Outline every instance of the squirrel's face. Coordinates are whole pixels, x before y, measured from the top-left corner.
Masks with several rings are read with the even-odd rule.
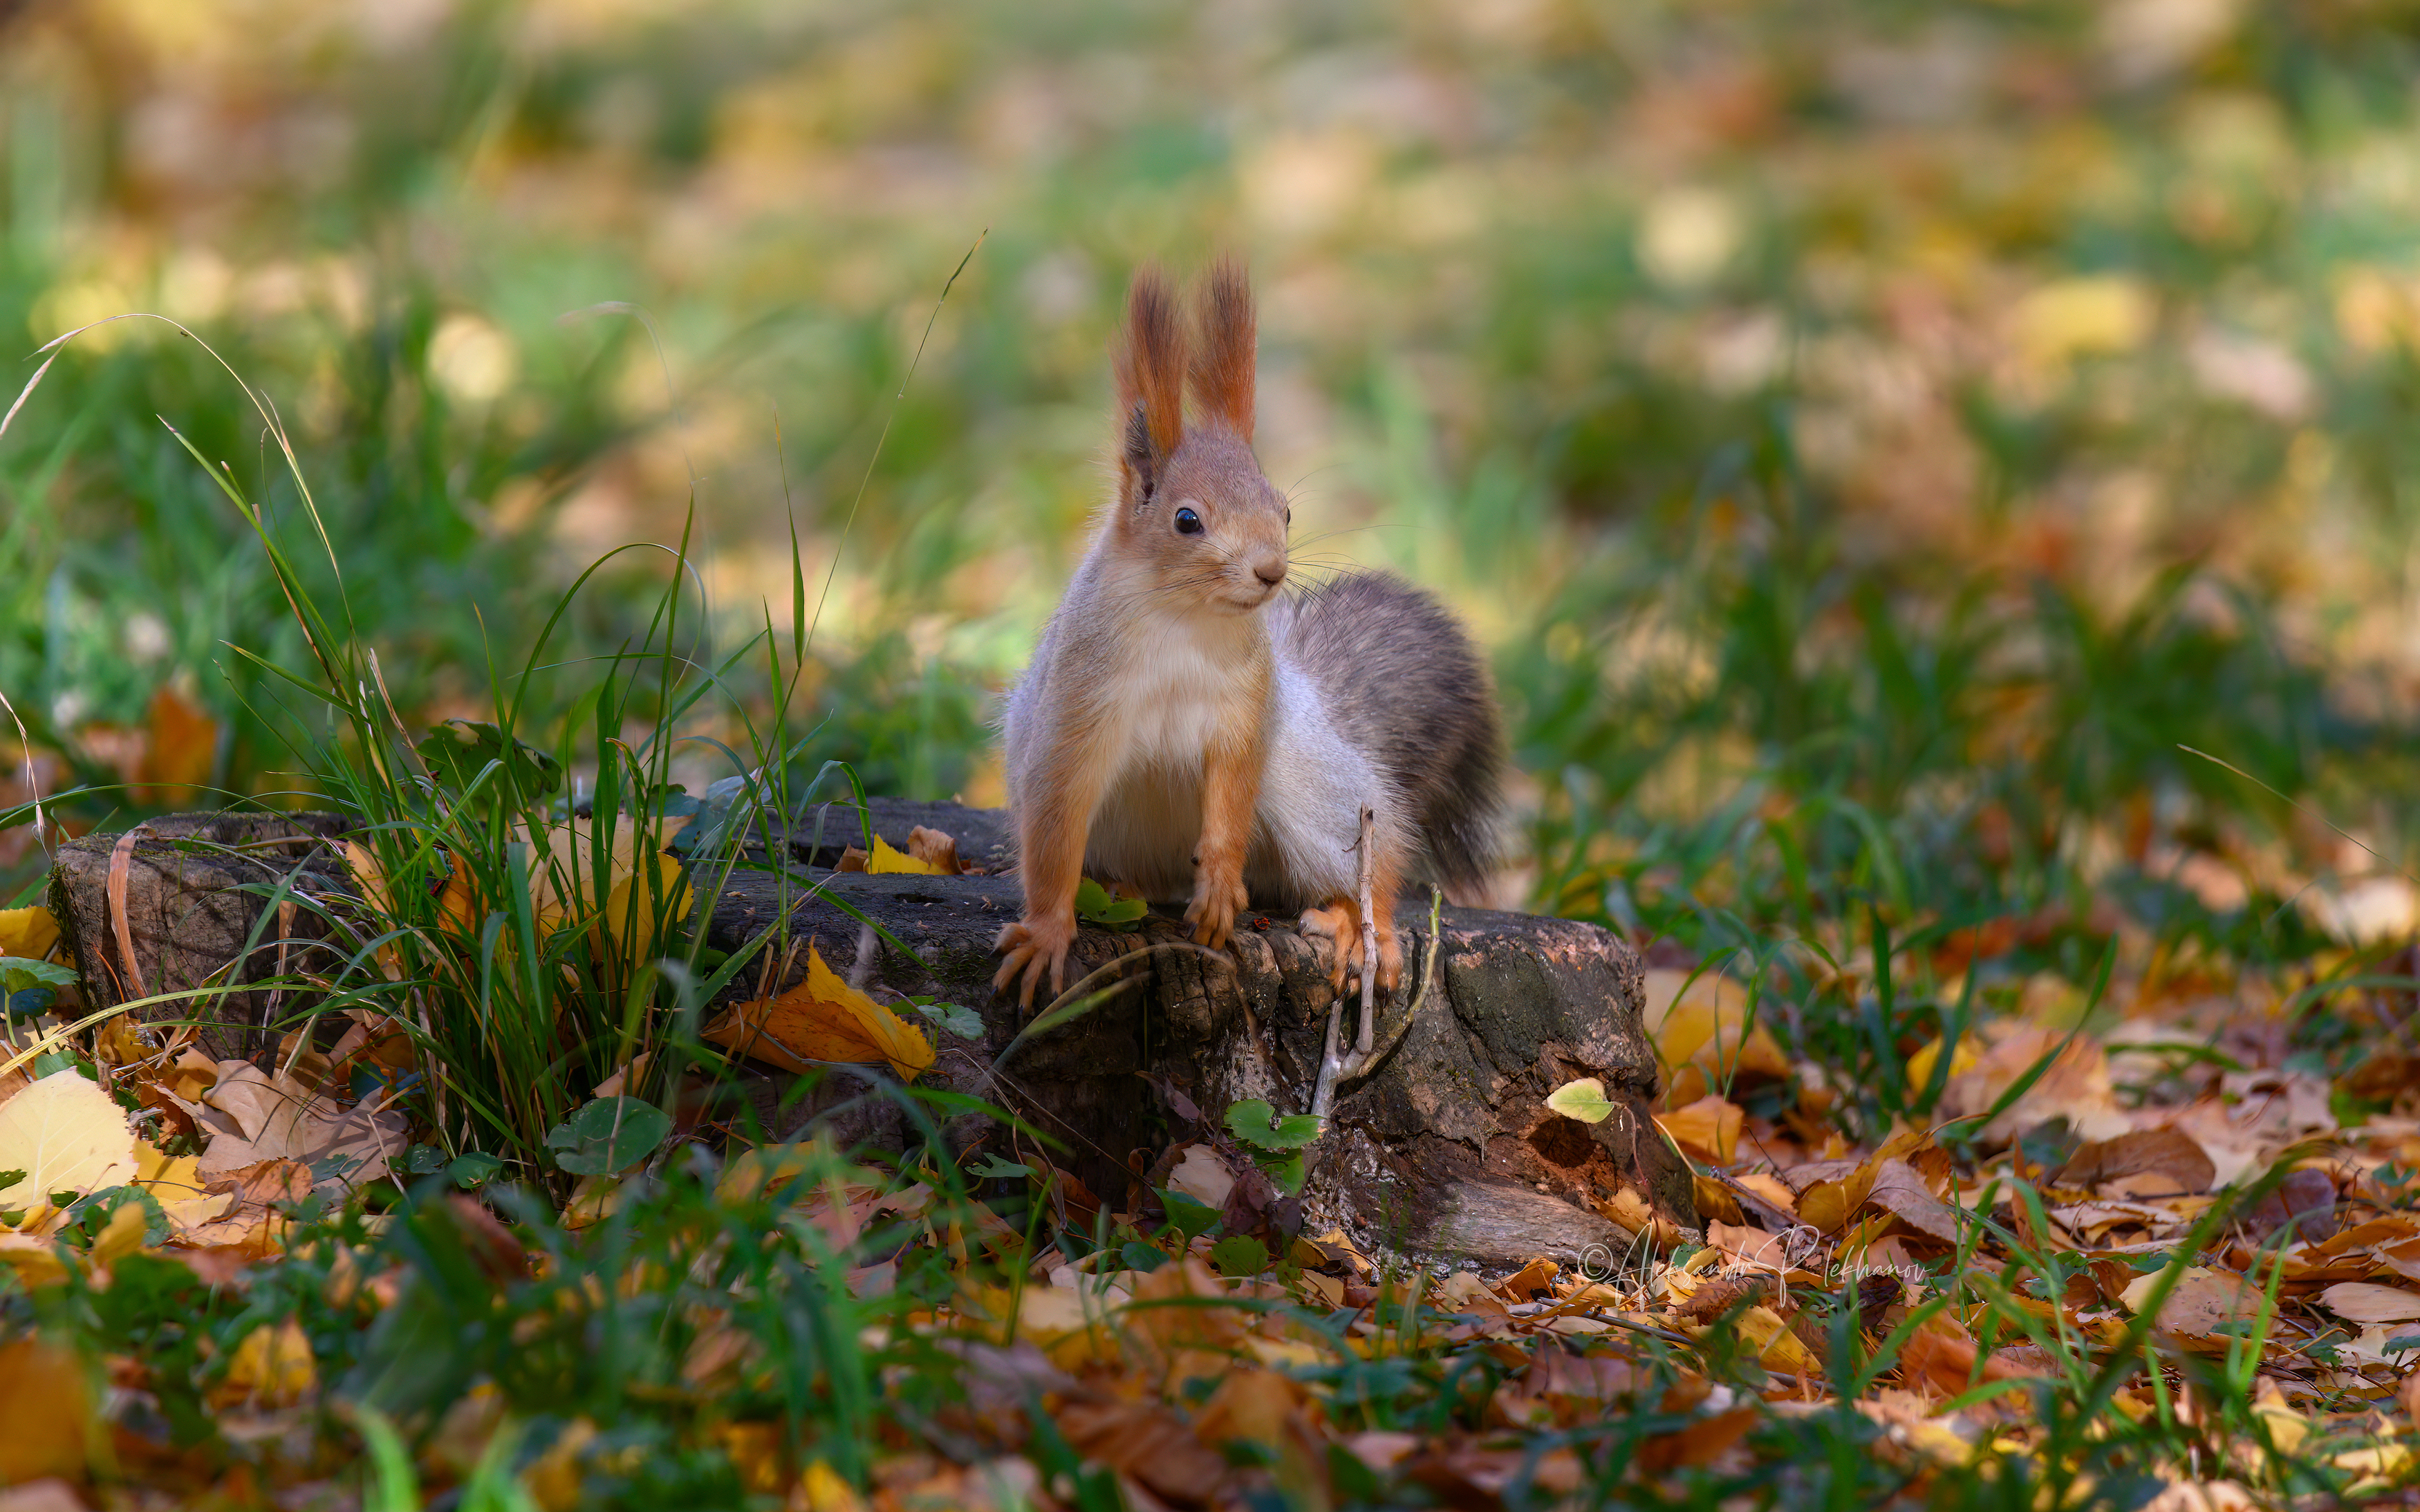
[[[1139,270],[1129,293],[1126,327],[1116,363],[1121,410],[1117,544],[1122,559],[1151,576],[1151,594],[1169,608],[1249,615],[1274,596],[1287,575],[1288,502],[1264,478],[1252,453],[1256,329],[1248,282],[1240,265],[1226,259],[1212,266],[1198,295],[1195,330],[1188,339],[1173,293],[1156,269]],[[1188,426],[1185,400],[1189,388],[1196,418]]]
[[[1222,426],[1194,428],[1160,468],[1136,471],[1123,518],[1126,536],[1151,566],[1156,589],[1179,604],[1198,605],[1221,613],[1248,614],[1268,602],[1286,579],[1290,506],[1260,471],[1248,443]]]

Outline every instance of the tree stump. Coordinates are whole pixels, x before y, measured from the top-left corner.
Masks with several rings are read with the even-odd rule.
[[[50,903],[82,971],[85,1002],[94,1011],[162,995],[247,983],[303,969],[326,971],[334,962],[308,944],[322,933],[310,910],[297,907],[263,923],[270,890],[290,874],[297,888],[324,893],[350,891],[350,872],[326,841],[349,827],[341,815],[320,812],[229,812],[169,814],[138,826],[126,853],[125,914],[132,961],[118,938],[107,885],[121,836],[102,833],[68,841],[56,852]],[[253,1058],[273,1047],[279,1035],[270,1027],[291,1011],[290,995],[270,989],[200,997],[136,1010],[137,1018],[161,1024],[200,1021],[196,1042],[214,1058]]]
[[[835,971],[906,994],[930,995],[977,1010],[985,1032],[972,1041],[945,1033],[922,1086],[975,1096],[1006,1108],[1059,1142],[1050,1158],[1114,1206],[1163,1174],[1170,1143],[1212,1133],[1231,1103],[1260,1098],[1282,1115],[1310,1107],[1333,995],[1320,952],[1287,916],[1249,913],[1229,950],[1214,955],[1185,947],[1183,920],[1154,912],[1126,932],[1086,926],[1074,946],[1070,980],[1123,959],[1137,984],[1094,1012],[1034,1037],[996,1065],[1025,1022],[1014,1002],[993,1000],[994,938],[1020,910],[1003,812],[875,799],[875,830],[901,849],[918,825],[951,833],[961,859],[993,874],[947,877],[833,872],[830,867],[862,832],[854,808],[828,805],[774,826],[783,872],[733,871],[712,902],[707,943],[731,951],[781,926],[785,933],[721,995],[730,1003],[802,978],[809,942]],[[1625,943],[1592,925],[1483,910],[1445,908],[1434,941],[1425,899],[1406,898],[1397,917],[1405,935],[1405,986],[1378,1006],[1378,1061],[1339,1093],[1295,1212],[1308,1232],[1342,1228],[1367,1250],[1505,1264],[1625,1250],[1635,1236],[1595,1211],[1598,1199],[1626,1185],[1684,1229],[1697,1225],[1690,1173],[1648,1118],[1658,1070],[1641,1018],[1642,964]],[[237,956],[259,918],[262,899],[248,891],[300,839],[339,832],[334,816],[187,815],[156,822],[133,849],[128,910],[146,985],[196,983]],[[114,837],[90,837],[63,847],[54,890],[97,1007],[129,998],[104,893]],[[904,1149],[908,1121],[895,1101],[860,1096],[877,1071],[830,1075],[785,1108],[794,1077],[765,1076],[753,1095],[767,1128],[783,1137],[820,1119],[840,1138]],[[265,992],[225,998],[223,1043],[260,1048],[272,1040]],[[1598,1077],[1616,1108],[1590,1125],[1548,1111],[1544,1099],[1565,1081]],[[873,936],[835,899],[878,920],[909,952],[880,944],[861,973],[858,952]],[[257,949],[237,977],[255,981],[273,969]],[[324,845],[301,847],[314,869],[340,870]],[[998,1126],[974,1118],[953,1124],[958,1141]]]

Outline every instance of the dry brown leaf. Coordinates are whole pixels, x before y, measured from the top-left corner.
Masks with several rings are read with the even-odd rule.
[[[1885,1210],[1904,1225],[1928,1237],[1954,1246],[1961,1237],[1960,1212],[1933,1196],[1921,1177],[1904,1161],[1894,1159],[1884,1161],[1878,1168],[1865,1206]]]
[[[317,1185],[321,1194],[338,1197],[383,1177],[408,1146],[408,1122],[400,1112],[363,1103],[346,1107],[315,1094],[286,1072],[267,1072],[246,1061],[229,1060],[218,1065],[219,1080],[206,1094],[197,1119],[211,1136],[197,1164],[197,1174],[209,1179],[278,1161],[298,1161],[321,1173]]]
[[[933,1044],[923,1033],[833,973],[811,944],[806,976],[798,985],[773,997],[739,1004],[726,1011],[703,1035],[707,1041],[791,1071],[806,1072],[820,1062],[861,1064],[887,1062],[902,1080],[912,1080],[936,1058]]]
[[[1497,1285],[1496,1289],[1498,1295],[1516,1303],[1533,1301],[1537,1293],[1552,1291],[1554,1281],[1560,1269],[1555,1261],[1540,1257],[1532,1259],[1519,1272]]]
[[[1737,1444],[1757,1423],[1761,1415],[1754,1407],[1739,1407],[1693,1421],[1682,1430],[1651,1438],[1638,1448],[1638,1460],[1643,1467],[1659,1473],[1682,1467],[1708,1464]]]
[[[1158,1370],[1173,1373],[1183,1362],[1178,1356],[1189,1350],[1216,1353],[1233,1352],[1251,1319],[1230,1304],[1238,1295],[1221,1285],[1200,1259],[1191,1254],[1135,1279],[1132,1304],[1123,1316],[1129,1339],[1152,1356]],[[1222,1365],[1204,1373],[1221,1373]]]
[[[2048,1373],[2046,1369],[2006,1350],[1980,1358],[1976,1339],[1960,1325],[1946,1319],[1936,1317],[1907,1337],[1900,1357],[1902,1373],[1911,1381],[1921,1381],[1946,1396],[1961,1395],[1975,1384],[2001,1380],[2038,1377]]]
[[[2185,1271],[2159,1308],[2158,1328],[2191,1339],[2215,1336],[2220,1326],[2256,1319],[2263,1304],[2263,1292],[2237,1273],[2195,1265]],[[2161,1276],[2157,1272],[2141,1276],[2125,1288],[2119,1301],[2132,1312],[2140,1314]]]
[[[1697,1208],[1701,1217],[1708,1220],[1718,1220],[1736,1225],[1745,1224],[1747,1220],[1735,1195],[1720,1180],[1702,1173],[1693,1173],[1693,1184]]]
[[[1789,1186],[1773,1174],[1766,1172],[1748,1172],[1731,1177],[1732,1181],[1788,1214],[1798,1216],[1799,1196]]]
[[[147,711],[147,738],[134,774],[139,784],[132,794],[137,803],[158,807],[171,807],[186,803],[209,779],[217,752],[217,725],[209,715],[169,683],[157,687]]]
[[[2008,1032],[1978,1056],[1973,1069],[1949,1077],[1941,1104],[1945,1112],[1961,1118],[1984,1115],[2044,1057],[2052,1057],[2040,1078],[2014,1103],[1978,1133],[1987,1144],[2006,1144],[2020,1133],[2050,1119],[2064,1118],[2071,1129],[2086,1139],[2109,1140],[2130,1129],[2130,1121],[2117,1104],[2104,1053],[2098,1044],[2081,1036],[2072,1039],[2055,1029],[2023,1025]]]
[[[209,1187],[209,1192],[233,1198],[237,1206],[270,1208],[278,1204],[302,1201],[311,1195],[313,1183],[309,1167],[294,1160],[281,1159],[263,1162],[222,1176]]]
[[[1772,1272],[1787,1269],[1787,1252],[1782,1236],[1760,1228],[1730,1225],[1717,1221],[1707,1224],[1707,1244],[1722,1256],[1728,1264]]]
[[[1751,1273],[1711,1279],[1699,1286],[1679,1304],[1675,1310],[1682,1319],[1694,1323],[1709,1323],[1726,1312],[1744,1304],[1752,1304],[1774,1293],[1776,1278],[1772,1273]]]
[[[1078,1401],[1063,1406],[1054,1418],[1069,1445],[1086,1458],[1118,1469],[1158,1495],[1189,1504],[1208,1503],[1227,1478],[1227,1464],[1221,1456],[1204,1445],[1174,1412],[1154,1404],[1109,1401]]]
[[[945,831],[920,825],[911,829],[907,849],[909,856],[933,867],[939,875],[955,875],[963,873],[967,869],[958,856],[954,838]]]
[[[24,1229],[37,1228],[53,1211],[50,1196],[68,1192],[83,1194],[130,1181],[136,1174],[135,1141],[124,1112],[96,1084],[71,1069],[54,1072],[30,1084],[0,1106],[0,1171],[24,1173],[0,1189],[0,1208],[25,1210]]]
[[[1212,1209],[1222,1210],[1233,1192],[1237,1178],[1230,1166],[1209,1145],[1194,1144],[1187,1148],[1171,1168],[1163,1185]]]
[[[1197,1437],[1214,1447],[1239,1440],[1269,1446],[1284,1445],[1296,1433],[1320,1420],[1321,1408],[1299,1382],[1280,1372],[1260,1368],[1239,1368],[1224,1377],[1192,1425]]]
[[[1667,1215],[1657,1212],[1645,1196],[1632,1187],[1624,1186],[1594,1204],[1597,1213],[1634,1237],[1644,1232],[1658,1250],[1668,1251],[1683,1242],[1684,1236],[1678,1225]]]
[[[2325,1288],[2319,1294],[2320,1302],[2339,1317],[2359,1323],[2378,1323],[2420,1320],[2420,1293],[2399,1288],[2361,1282],[2345,1282]]]
[[[2294,1225],[2296,1238],[2307,1242],[2327,1241],[2338,1228],[2335,1211],[2338,1196],[2334,1180],[2322,1169],[2306,1167],[2288,1172],[2275,1187],[2241,1211],[2235,1224],[2248,1242],[2258,1244],[2290,1224]]]
[[[2086,1144],[2079,1148],[2051,1179],[2062,1185],[2090,1188],[2130,1178],[2159,1177],[2168,1183],[2165,1192],[2135,1183],[2118,1195],[2133,1198],[2210,1191],[2217,1172],[2210,1155],[2189,1135],[2169,1126],[2130,1132],[2112,1139]]]
[[[1819,1180],[1799,1193],[1797,1210],[1800,1220],[1825,1236],[1838,1233],[1865,1204],[1879,1173],[1874,1162],[1861,1163],[1837,1180]]]

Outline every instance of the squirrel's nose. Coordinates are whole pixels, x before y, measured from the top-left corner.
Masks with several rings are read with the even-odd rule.
[[[1272,555],[1260,558],[1253,563],[1253,570],[1257,579],[1270,587],[1276,587],[1283,581],[1287,571],[1287,563],[1282,556]]]

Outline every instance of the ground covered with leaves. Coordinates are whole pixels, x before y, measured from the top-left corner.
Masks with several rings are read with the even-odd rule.
[[[1824,987],[1855,997],[1940,996],[1947,1032],[1896,1055],[1903,1114],[1869,1129],[1798,1045],[1774,986],[1650,949],[1649,1014],[1667,1070],[1659,1123],[1698,1171],[1699,1233],[1613,1189],[1599,1203],[1636,1243],[1488,1275],[1286,1229],[1232,1197],[1238,1182],[1295,1180],[1316,1133],[1255,1103],[1206,1113],[1162,1087],[1180,1125],[1200,1131],[1124,1194],[1095,1197],[1010,1122],[953,1161],[905,1041],[947,1031],[821,974],[783,999],[801,1023],[856,1024],[928,1139],[880,1160],[818,1141],[766,1146],[606,1093],[549,1135],[546,1177],[483,1154],[445,1155],[391,1101],[411,1043],[365,1011],[329,1049],[291,1035],[268,1065],[208,1058],[182,1035],[116,1019],[65,1039],[55,927],[32,907],[5,915],[12,1034],[24,1047],[0,1086],[0,1506],[1235,1507],[1992,1504],[2209,1507],[2402,1497],[2419,1474],[2406,1379],[2420,1340],[2420,1123],[2408,1101],[2409,961],[2337,950],[2290,972],[2161,975],[2113,936],[2092,982],[2022,973],[2023,930],[1949,932],[1839,954]],[[1540,1127],[1604,1115],[1583,1083],[1552,1098]]]

